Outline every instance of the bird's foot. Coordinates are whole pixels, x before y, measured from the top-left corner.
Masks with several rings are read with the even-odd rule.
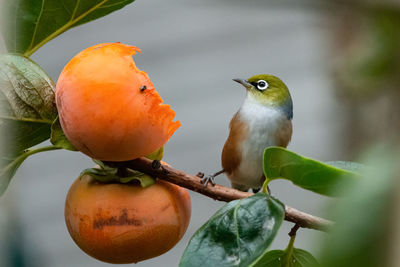
[[[208,176],[204,176],[204,175],[205,174],[200,172],[196,175],[201,178],[201,183],[204,184],[204,187],[207,187],[208,183],[211,183],[212,186],[216,185],[215,181],[215,177],[225,172],[224,169],[213,174]]]
[[[205,186],[203,187],[207,187],[208,183],[212,183],[211,184],[213,187],[216,183],[215,182],[215,177],[214,175],[204,176],[204,173],[203,176],[201,180],[201,183]]]

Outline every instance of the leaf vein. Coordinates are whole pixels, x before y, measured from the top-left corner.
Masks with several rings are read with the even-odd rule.
[[[72,14],[71,17],[71,19],[70,18],[69,22],[72,21],[73,21],[73,20],[75,16],[77,11],[80,4],[80,0],[77,0],[77,1]]]
[[[28,122],[40,123],[47,124],[51,125],[53,123],[49,120],[40,119],[28,118],[19,118],[15,117],[7,116],[0,115],[0,119],[11,120],[15,121]]]
[[[43,45],[49,41],[62,33],[72,26],[77,22],[85,17],[100,7],[109,0],[104,0],[99,3],[88,10],[76,18],[70,20],[65,24],[51,34],[49,35],[40,42],[33,47],[27,50],[24,55],[29,56],[33,53]]]
[[[64,0],[60,1],[62,6],[63,7],[66,12],[67,10],[67,12],[71,17],[72,15],[72,14],[68,8],[66,6],[64,1],[62,1]]]
[[[237,221],[237,215],[241,200],[242,199],[240,199],[234,209],[234,220],[236,236],[236,240],[238,248],[239,260],[240,263],[240,253],[241,247],[239,233],[239,229]]]
[[[31,104],[26,101],[18,94],[16,90],[14,90],[15,94],[15,96],[32,109],[33,109],[34,113],[36,113],[37,116],[42,118],[39,111]],[[13,79],[11,79],[7,72],[3,72],[3,73],[7,78],[10,84],[13,88],[17,88],[17,86],[14,82]],[[5,65],[11,65],[17,72],[23,76],[24,76],[22,71],[17,68],[17,66],[11,62]],[[34,86],[32,84],[32,86],[36,92],[38,92]],[[43,98],[42,98],[39,93],[39,96],[42,100],[43,102]],[[28,89],[29,89],[24,84],[23,86]],[[26,80],[30,83],[31,85],[30,81]],[[16,114],[15,112],[14,110],[14,114]]]
[[[101,8],[107,8],[115,6],[122,4],[123,4],[128,1],[124,0],[119,2],[117,2],[109,5],[105,5],[98,8],[100,9]]]
[[[42,3],[38,18],[37,19],[36,23],[35,21],[35,25],[34,32],[33,33],[31,42],[28,48],[28,50],[32,47],[36,38],[37,30],[38,30],[38,26],[40,23],[41,18],[44,10],[44,6],[45,0],[42,0]]]
[[[43,105],[44,104],[46,103],[46,99],[41,95],[39,90],[28,80],[30,84],[31,84],[34,91],[36,91],[37,95],[42,101]],[[24,74],[24,72],[18,68],[19,67],[14,64],[15,63],[11,63],[11,64],[15,69],[16,70],[21,74],[21,76],[25,77]],[[24,101],[27,105],[31,106],[40,116],[41,118],[40,112],[34,107],[28,103]],[[36,68],[31,68],[29,69],[40,77],[40,73],[39,73],[34,69]],[[46,79],[46,82],[48,85],[47,81]],[[30,88],[24,87],[28,89]]]
[[[39,113],[37,112],[35,108],[34,108],[25,101],[17,94],[15,90],[13,90],[15,94],[16,97],[21,101],[31,108],[38,117],[41,117]],[[7,79],[9,84],[14,88],[16,87],[7,72],[2,71],[5,76]],[[17,113],[14,106],[13,108],[13,105],[10,105],[11,108],[15,116],[16,115],[17,117]],[[10,103],[10,100],[6,93],[4,93],[5,96],[9,103]]]

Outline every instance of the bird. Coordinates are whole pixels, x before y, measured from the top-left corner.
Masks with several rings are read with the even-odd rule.
[[[263,154],[266,147],[273,146],[278,146],[286,148],[291,140],[292,134],[293,102],[288,88],[283,81],[274,75],[266,74],[259,74],[246,79],[232,79],[240,84],[246,89],[246,96],[243,103],[230,122],[229,126],[230,130],[229,135],[223,147],[221,156],[222,170],[211,175],[203,177],[202,182],[206,187],[209,182],[214,185],[216,176],[225,173],[231,182],[232,188],[247,192],[251,188],[255,193],[261,188],[265,179],[263,168]]]

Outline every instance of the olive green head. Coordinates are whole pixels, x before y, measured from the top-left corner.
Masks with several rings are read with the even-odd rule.
[[[247,97],[256,102],[260,104],[279,108],[283,109],[287,116],[287,117],[291,119],[293,115],[293,108],[292,101],[289,90],[282,80],[275,76],[267,74],[261,74],[253,76],[246,80],[240,79],[232,79],[235,81],[243,85],[246,89],[247,93]]]

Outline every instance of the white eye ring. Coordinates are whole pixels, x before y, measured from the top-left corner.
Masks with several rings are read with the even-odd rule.
[[[264,80],[259,80],[256,85],[259,90],[263,90],[267,89],[269,85],[268,82],[267,82]]]

